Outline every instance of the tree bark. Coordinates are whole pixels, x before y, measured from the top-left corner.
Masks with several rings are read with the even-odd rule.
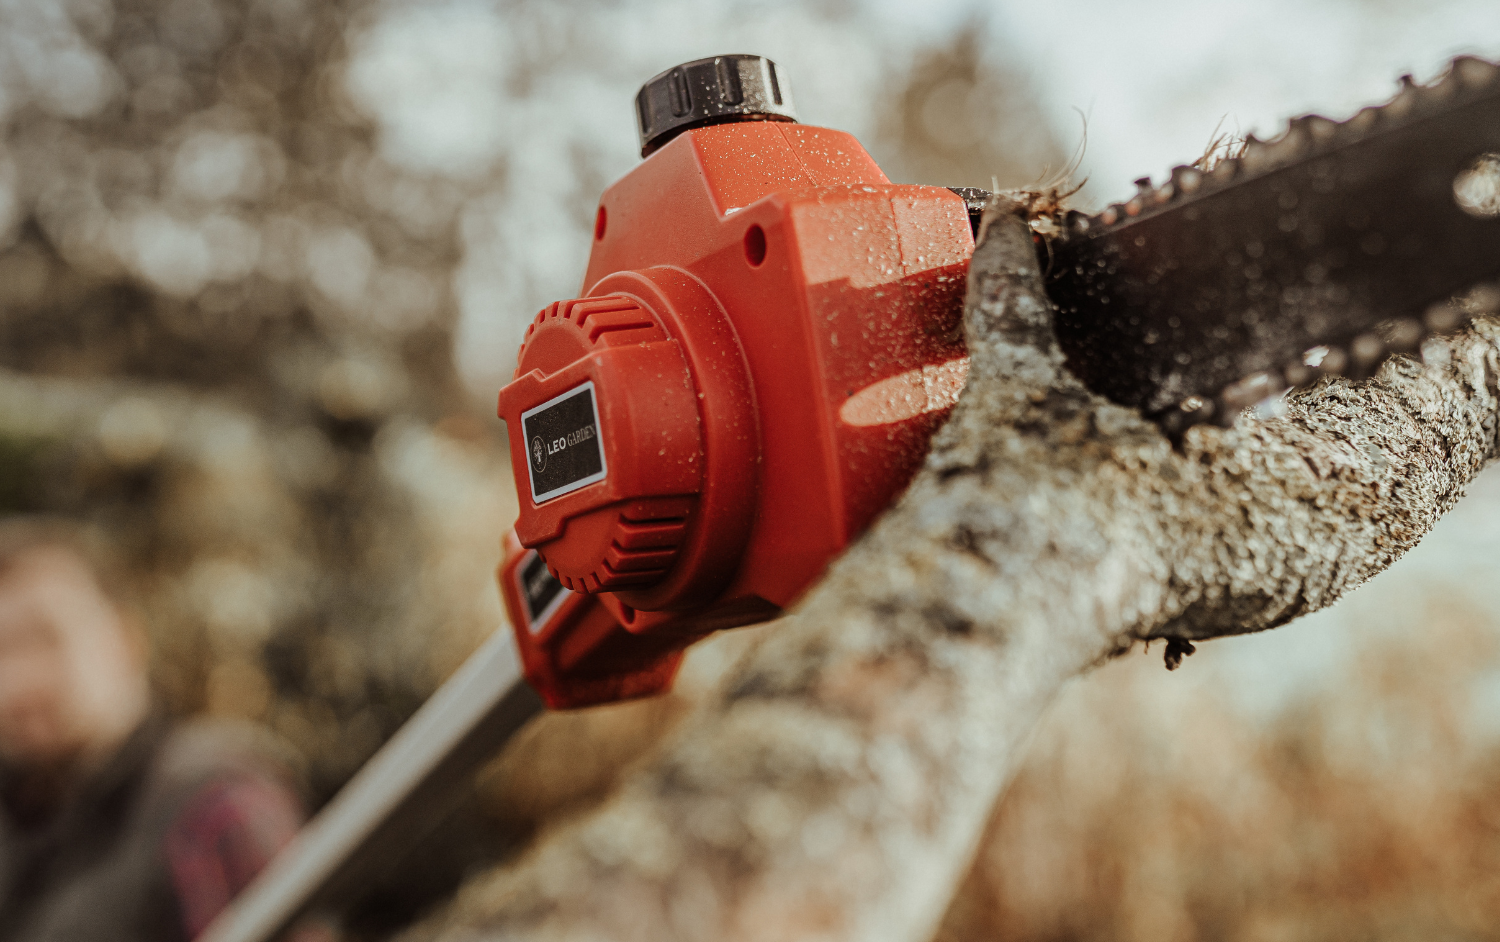
[[[1175,448],[1150,421],[1089,393],[1065,370],[1027,228],[1010,206],[992,208],[971,265],[966,321],[972,363],[967,388],[909,491],[743,659],[652,759],[591,814],[551,832],[522,860],[473,882],[449,910],[414,933],[424,938],[918,941],[930,936],[971,856],[990,808],[1019,764],[1029,730],[1061,684],[1142,638],[1202,639],[1269,628],[1325,606],[1383,569],[1418,541],[1497,450],[1500,320],[1482,316],[1460,335],[1425,346],[1425,363],[1398,356],[1367,383],[1334,378],[1290,397],[1284,417],[1226,428],[1196,427]]]

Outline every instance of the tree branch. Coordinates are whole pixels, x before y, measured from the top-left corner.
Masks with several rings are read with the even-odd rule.
[[[1286,417],[1228,429],[1194,428],[1176,450],[1151,423],[1086,391],[1064,368],[1026,226],[1005,208],[992,211],[972,261],[966,319],[972,362],[967,389],[906,496],[831,568],[827,576],[724,680],[657,756],[593,813],[548,835],[528,858],[478,881],[420,935],[517,939],[920,940],[930,936],[973,851],[990,808],[1021,760],[1026,734],[1063,682],[1144,637],[1198,639],[1268,628],[1329,604],[1413,547],[1496,451],[1500,323],[1483,317],[1458,337],[1429,344],[1427,365],[1398,357],[1367,383],[1331,380],[1291,398]]]

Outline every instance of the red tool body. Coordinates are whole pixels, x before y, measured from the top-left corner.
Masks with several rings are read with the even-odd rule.
[[[891,184],[853,136],[778,120],[743,120],[688,129],[675,137],[602,195],[582,297],[545,308],[527,331],[514,380],[500,393],[499,414],[507,423],[521,510],[499,577],[529,682],[557,709],[661,692],[669,686],[684,648],[708,632],[769,619],[794,600],[909,482],[968,371],[960,315],[973,237],[964,200],[947,188]]]

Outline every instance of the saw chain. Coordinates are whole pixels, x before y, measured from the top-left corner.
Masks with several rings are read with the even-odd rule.
[[[1093,215],[1072,211],[1051,219],[1059,234],[1040,243],[1049,293],[1057,307],[1056,332],[1071,368],[1090,388],[1122,404],[1139,408],[1174,433],[1203,420],[1229,424],[1247,407],[1332,373],[1365,378],[1392,354],[1419,352],[1423,341],[1500,307],[1500,292],[1487,282],[1500,271],[1500,67],[1479,58],[1460,57],[1432,84],[1420,85],[1405,77],[1394,99],[1338,122],[1314,114],[1295,118],[1275,140],[1246,139],[1240,154],[1175,168],[1162,184],[1142,177],[1136,194]],[[962,190],[973,213],[988,194]]]

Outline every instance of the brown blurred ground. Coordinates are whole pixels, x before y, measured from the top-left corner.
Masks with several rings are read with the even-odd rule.
[[[937,938],[942,939],[1244,940],[1250,942],[1358,939],[1488,939],[1500,937],[1500,549],[1500,470],[1492,468],[1476,482],[1468,499],[1408,557],[1334,608],[1269,634],[1207,643],[1173,675],[1162,670],[1159,645],[1145,658],[1136,651],[1073,684],[1036,735],[1025,767],[992,819],[975,864]]]

